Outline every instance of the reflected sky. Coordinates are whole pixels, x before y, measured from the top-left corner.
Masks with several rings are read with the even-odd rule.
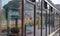
[[[10,1],[12,0],[2,0],[2,6],[6,4]],[[55,4],[60,4],[60,0],[50,0]],[[35,0],[38,1],[40,0]]]
[[[3,6],[9,2],[10,1],[12,0],[2,0],[2,6]]]
[[[2,0],[2,6],[3,6],[9,2],[10,1],[12,0]],[[38,2],[40,0],[35,0]]]
[[[60,0],[50,0],[55,4],[60,4]]]

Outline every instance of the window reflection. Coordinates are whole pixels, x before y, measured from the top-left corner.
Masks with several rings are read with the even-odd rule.
[[[19,28],[19,30],[21,30],[22,28],[21,28],[22,27],[21,24],[22,24],[21,19],[23,17],[21,16],[22,15],[20,11],[21,11],[21,5],[22,5],[20,0],[6,0],[4,1],[2,0],[2,12],[4,12],[4,13],[2,13],[3,14],[2,17],[3,19],[2,20],[4,20],[4,21],[2,21],[2,33],[5,33],[1,35],[4,36],[4,34],[7,36],[7,35],[9,35],[9,34],[11,35],[12,34],[12,32],[10,32],[12,28],[15,28],[16,27],[16,20],[15,19],[16,17],[18,17],[17,24],[18,26],[17,26]],[[18,16],[13,16],[11,17],[11,15],[19,15],[19,17]],[[21,33],[19,33],[21,35]],[[17,12],[19,12],[17,13]],[[11,10],[11,11],[10,10]],[[16,13],[15,13],[16,12]],[[19,32],[20,32],[20,31]],[[15,35],[15,34],[14,34]]]
[[[41,30],[40,32],[41,28],[41,11],[40,6],[36,5],[36,36],[41,36]],[[40,3],[41,2],[37,3],[40,4]]]
[[[28,36],[29,36],[30,33],[30,36],[34,36],[34,28],[33,30],[34,26],[33,28],[34,22],[34,5],[33,5],[30,3],[26,2],[24,6],[24,19],[25,17],[24,22],[24,24],[25,28],[24,26],[25,30],[23,31],[26,31],[25,35]],[[32,0],[31,0],[31,1],[35,2]]]

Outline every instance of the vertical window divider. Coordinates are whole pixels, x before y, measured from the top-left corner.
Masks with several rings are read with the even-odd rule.
[[[22,35],[20,36],[24,36],[24,32],[23,34],[24,30],[24,0],[22,0]]]
[[[42,5],[43,1],[41,0],[41,36],[42,36],[42,14],[43,10],[42,9]]]
[[[37,36],[35,35],[36,33],[36,5],[34,5],[34,36]],[[36,0],[35,0],[35,4],[36,2]]]
[[[10,25],[10,18],[9,18],[9,15],[7,16],[7,36],[9,36],[11,34],[9,33],[10,32],[10,28],[9,25]],[[8,12],[8,8],[7,8],[6,12]],[[8,13],[9,14],[9,13]]]

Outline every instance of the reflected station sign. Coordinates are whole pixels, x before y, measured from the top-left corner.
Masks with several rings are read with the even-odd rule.
[[[19,16],[19,9],[15,8],[10,8],[9,11],[9,17],[12,19],[16,19],[17,18],[18,20]]]

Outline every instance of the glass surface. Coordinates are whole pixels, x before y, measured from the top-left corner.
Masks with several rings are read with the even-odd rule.
[[[57,10],[53,9],[53,11],[50,10],[49,8],[51,7],[49,7],[49,4],[47,4],[47,9],[45,9],[43,8],[44,5],[43,5],[43,3],[42,3],[42,8],[41,8],[41,0],[36,0],[36,4],[35,4],[35,0],[28,0],[28,1],[25,0],[24,2],[24,5],[22,6],[22,2],[23,0],[2,0],[2,6],[1,6],[1,9],[2,9],[2,14],[0,14],[1,17],[0,18],[2,17],[2,19],[0,20],[1,23],[1,20],[2,20],[2,23],[0,27],[2,32],[1,32],[1,36],[13,35],[12,34],[15,35],[15,34],[12,33],[12,32],[16,32],[16,31],[20,33],[17,34],[17,36],[19,35],[19,36],[22,36],[22,29],[23,29],[23,35],[25,36],[26,35],[26,36],[34,36],[34,25],[36,25],[35,27],[37,28],[35,28],[36,31],[35,31],[36,34],[35,34],[36,36],[41,36],[41,31],[42,31],[42,36],[46,36],[46,28],[47,28],[47,36],[49,35],[49,26],[50,26],[50,33],[54,32],[55,30],[59,28],[59,14]],[[36,24],[34,24],[34,14],[36,12],[36,22],[35,22]],[[23,14],[25,14],[23,15],[25,17],[23,18],[24,22],[22,22],[22,10],[23,10]],[[34,10],[34,4],[36,7],[35,7],[36,8],[36,11]],[[42,22],[42,30],[41,30],[41,22]],[[41,16],[41,11],[42,11],[42,16]],[[47,15],[46,15],[46,12],[47,12]],[[23,28],[22,28],[22,25],[23,25]],[[48,25],[46,26],[46,24]],[[31,2],[31,1],[33,1]],[[22,7],[24,7],[22,8]],[[23,9],[23,8],[25,8]],[[41,9],[43,9],[41,10]],[[51,15],[49,16],[49,15]],[[13,16],[11,17],[11,16]],[[46,16],[48,16],[46,17]],[[51,19],[49,20],[49,19]],[[41,20],[43,20],[41,21]],[[48,22],[46,23],[46,22]],[[22,23],[24,23],[22,24]],[[0,4],[1,5],[1,4]],[[35,11],[35,12],[34,11]],[[56,14],[55,13],[56,13]],[[42,18],[41,18],[42,17]],[[47,19],[46,18],[47,18]],[[12,30],[11,30],[12,29]]]
[[[10,0],[7,1],[8,0],[3,1],[5,0],[2,0],[2,7],[1,5],[2,13],[2,25],[1,23],[2,28],[1,26],[2,34],[1,36],[7,36],[7,23],[6,16],[6,12],[4,11],[6,11],[4,7],[7,3],[8,5],[8,2],[12,1]],[[9,24],[10,24],[10,23],[9,22]],[[9,27],[10,27],[10,26],[9,25]]]
[[[37,5],[36,8],[36,36],[41,36],[41,11],[40,6]]]
[[[58,29],[59,25],[59,17],[57,13],[55,15],[55,30]],[[55,12],[57,12],[56,9]]]
[[[43,36],[47,35],[46,34],[46,23],[47,25],[46,21],[47,23],[46,16],[46,11],[48,10],[43,9],[42,16],[42,33],[44,33],[44,35]]]
[[[31,4],[27,2],[25,2],[24,7],[24,29],[26,30],[23,30],[27,32],[23,33],[27,36],[34,36],[34,5]]]
[[[51,18],[50,22],[52,23],[50,23],[51,27],[51,34],[54,30],[54,8],[53,11],[52,10],[50,17],[51,15],[50,19]]]
[[[22,28],[21,27],[22,27],[21,25],[22,25],[21,18],[22,18],[22,14],[21,14],[21,11],[22,9],[21,9],[21,5],[23,5],[21,4],[21,1],[18,0],[5,0],[6,1],[2,0],[2,8],[1,8],[3,11],[2,11],[2,36],[12,35],[13,32],[16,32],[19,29],[19,32],[21,32],[21,30]],[[14,29],[11,28],[15,28],[16,31],[14,31]],[[17,34],[17,35],[21,35],[21,33]],[[16,27],[18,27],[18,29],[16,29]],[[14,16],[13,18],[11,16]],[[11,9],[12,11],[10,11]],[[19,16],[17,17],[17,15]],[[16,10],[15,10],[16,9]],[[17,17],[17,18],[16,17]],[[17,19],[17,20],[16,20]],[[12,29],[12,30],[11,29]],[[13,31],[12,30],[13,30]],[[15,34],[14,35],[15,35]]]
[[[49,26],[50,22],[49,20],[50,18],[49,7],[48,3],[47,5],[47,9],[48,7],[47,12],[47,35],[49,35],[49,28],[50,24]]]

